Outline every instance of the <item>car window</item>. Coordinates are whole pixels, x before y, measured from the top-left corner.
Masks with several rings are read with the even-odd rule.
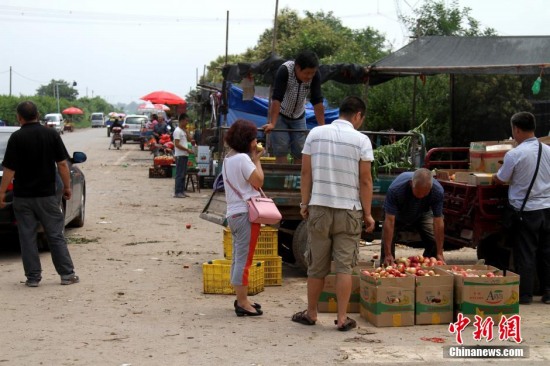
[[[92,115],[92,118],[90,119],[95,120],[103,120],[102,116],[100,115]]]
[[[128,124],[132,124],[141,125],[141,124],[146,122],[146,118],[140,117],[130,117],[126,119],[125,123]]]

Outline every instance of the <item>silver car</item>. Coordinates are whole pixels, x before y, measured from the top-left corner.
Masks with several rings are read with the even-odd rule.
[[[123,123],[122,138],[123,143],[126,143],[128,141],[132,141],[141,142],[141,131],[148,121],[148,117],[144,115],[127,115],[124,119]]]

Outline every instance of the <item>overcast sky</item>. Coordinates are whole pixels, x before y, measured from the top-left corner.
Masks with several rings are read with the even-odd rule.
[[[33,95],[38,87],[56,79],[78,82],[79,96],[101,96],[111,103],[139,101],[139,97],[156,90],[166,90],[184,97],[196,85],[197,73],[202,75],[204,67],[217,57],[226,54],[226,17],[229,10],[229,31],[228,54],[238,54],[255,45],[264,30],[273,26],[276,0],[63,0],[38,1],[34,0],[0,0],[0,95],[8,95],[10,90],[10,66],[12,70],[11,95]],[[303,16],[303,10],[333,12],[348,28],[361,29],[370,26],[385,34],[394,51],[407,43],[409,34],[398,21],[398,14],[410,15],[413,8],[422,6],[421,0],[279,0],[279,10],[286,7],[296,10]],[[472,16],[484,27],[494,27],[500,35],[550,35],[550,0],[459,0],[459,8],[470,7]]]

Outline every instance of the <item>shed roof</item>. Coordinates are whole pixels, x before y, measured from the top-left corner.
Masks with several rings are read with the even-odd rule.
[[[375,80],[370,81],[376,83],[377,76],[399,76],[421,74],[511,74],[515,75],[526,74],[540,74],[543,69],[550,68],[550,36],[506,36],[466,37],[444,36],[427,36],[419,38],[368,67],[369,73]]]

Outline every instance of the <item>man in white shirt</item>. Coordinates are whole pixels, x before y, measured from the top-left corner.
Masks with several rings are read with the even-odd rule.
[[[185,179],[189,154],[193,152],[192,150],[188,148],[188,133],[186,127],[190,117],[185,113],[181,113],[178,118],[179,123],[173,135],[175,151],[174,152],[176,163],[175,192],[174,198],[184,198],[189,197],[185,192]]]
[[[317,319],[317,304],[324,286],[325,278],[330,272],[332,259],[335,263],[338,314],[335,323],[339,331],[347,331],[356,327],[356,321],[347,316],[347,308],[351,294],[352,280],[352,269],[357,264],[358,248],[363,221],[368,232],[374,231],[374,221],[371,214],[371,206],[373,190],[371,163],[374,159],[372,146],[368,137],[356,130],[362,125],[366,110],[366,104],[360,98],[351,96],[344,99],[340,106],[340,117],[329,125],[318,126],[311,130],[307,137],[302,151],[301,196],[300,212],[303,218],[307,219],[309,246],[305,256],[308,267],[308,278],[307,282],[308,308],[293,315],[292,320],[305,325],[314,325]]]

